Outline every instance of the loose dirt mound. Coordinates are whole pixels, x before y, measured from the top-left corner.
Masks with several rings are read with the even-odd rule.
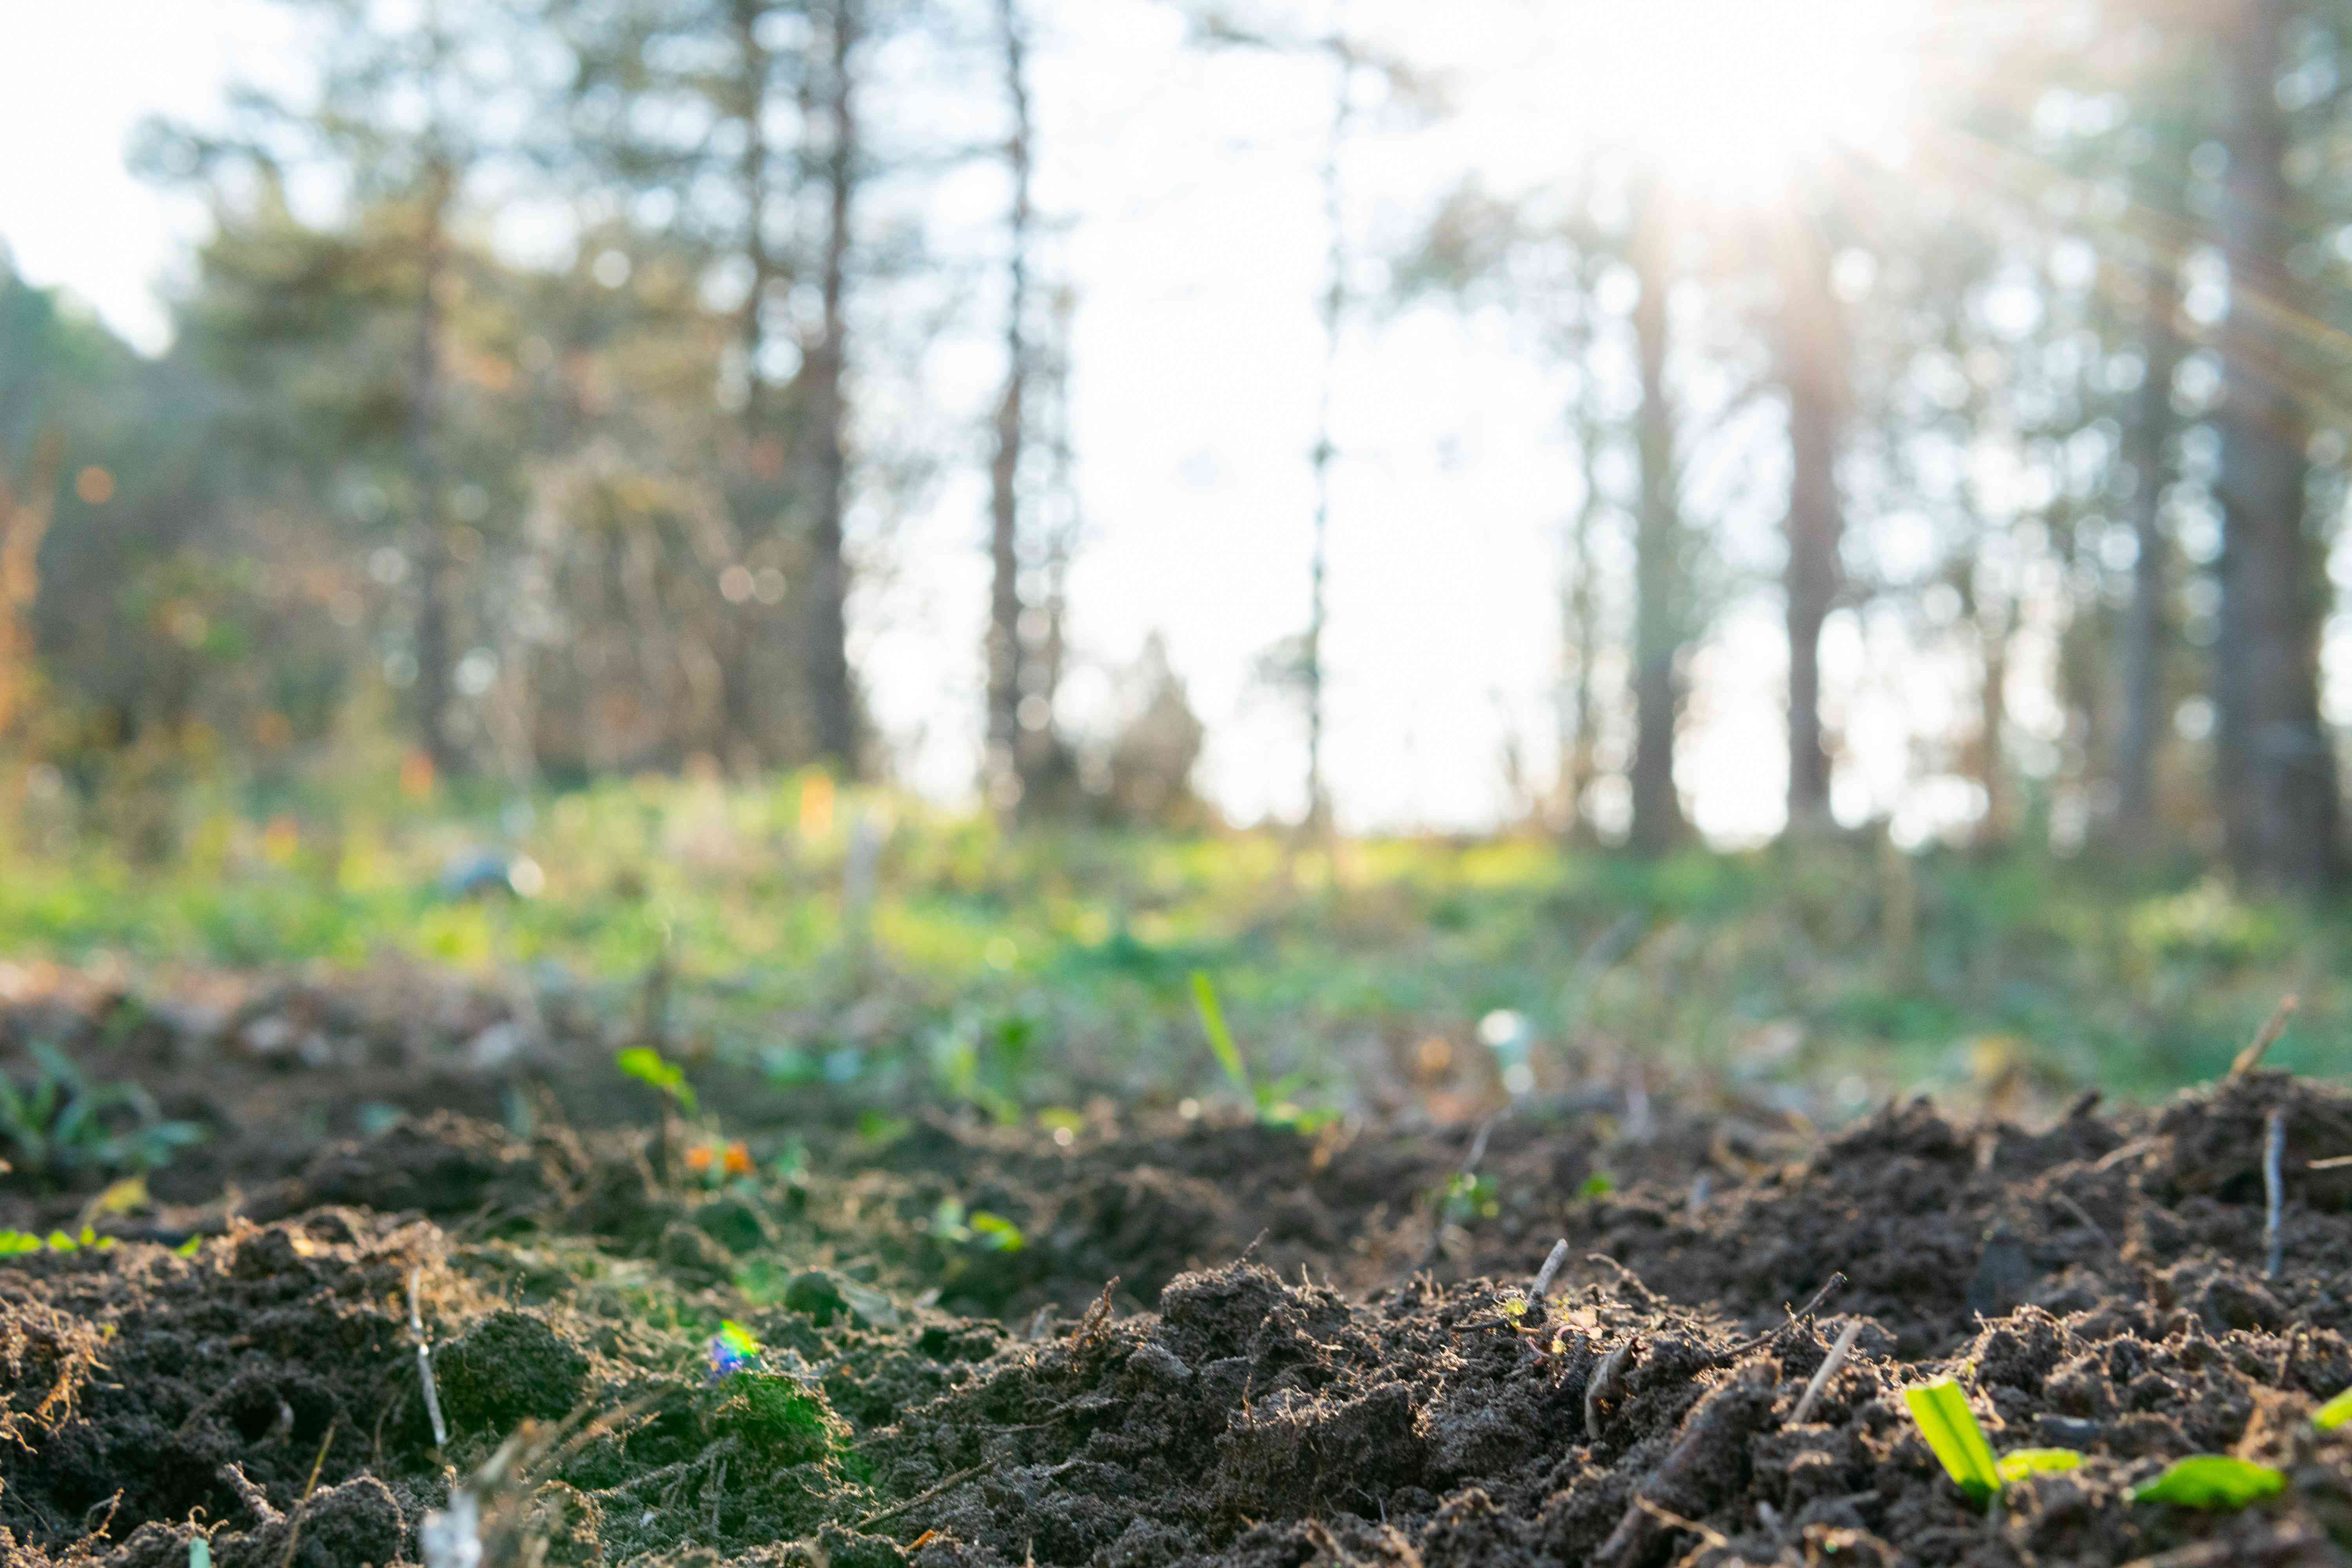
[[[2352,1097],[2263,1074],[2140,1116],[2082,1107],[2046,1132],[1957,1125],[1915,1103],[1814,1143],[1764,1121],[1589,1101],[1523,1106],[1486,1128],[1418,1132],[1097,1119],[1067,1142],[931,1118],[866,1141],[812,1121],[752,1130],[753,1174],[705,1181],[671,1134],[539,1118],[528,1137],[446,1107],[181,1182],[173,1205],[98,1223],[117,1243],[0,1261],[0,1561],[178,1568],[200,1531],[223,1568],[417,1562],[424,1516],[475,1485],[491,1563],[1121,1564],[1850,1563],[2338,1563],[2352,1537],[2352,1440],[2314,1434],[2310,1411],[2352,1380],[2352,1171],[2310,1163],[2352,1151]],[[1945,1479],[1901,1404],[1902,1386],[1944,1372],[1960,1379],[1996,1446],[2080,1448],[2082,1467],[2023,1482],[1988,1517]],[[2133,1503],[2129,1489],[2175,1458],[2231,1452],[2284,1468],[2286,1492],[2238,1513]],[[2263,1142],[2273,1111],[2284,1124],[2284,1269],[2264,1278]],[[14,1224],[70,1224],[88,1195],[16,1182],[0,1199]],[[415,1279],[448,1436],[436,1447],[408,1319]],[[709,1344],[728,1319],[763,1344],[751,1367],[721,1374]],[[1842,1330],[1857,1323],[1853,1353],[1797,1424],[1801,1393]],[[1559,1237],[1570,1257],[1547,1300],[1527,1298],[1528,1275]],[[1842,1273],[1814,1316],[1789,1313]]]

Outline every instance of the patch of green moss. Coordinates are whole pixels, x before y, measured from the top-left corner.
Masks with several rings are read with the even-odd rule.
[[[717,1403],[709,1409],[709,1421],[713,1436],[734,1436],[747,1449],[779,1466],[791,1466],[822,1459],[845,1441],[849,1429],[832,1410],[821,1394],[787,1376],[743,1371],[728,1377],[712,1388]]]

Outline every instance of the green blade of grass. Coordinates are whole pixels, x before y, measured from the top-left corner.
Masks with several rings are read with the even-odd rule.
[[[2331,1431],[2352,1420],[2352,1389],[2347,1389],[2322,1405],[2312,1417],[2314,1426],[2322,1431]]]
[[[1212,1049],[1230,1082],[1246,1097],[1254,1098],[1249,1072],[1223,1016],[1213,984],[1205,971],[1192,971],[1191,983],[1199,1020]]]
[[[1904,1389],[1906,1403],[1928,1444],[1952,1480],[1975,1501],[1987,1502],[1999,1491],[2001,1479],[1992,1452],[1961,1388],[1949,1377]]]
[[[2075,1469],[2082,1462],[2082,1454],[2074,1448],[2018,1448],[2001,1456],[1996,1468],[2002,1482],[2012,1483],[2022,1481],[2032,1475],[2041,1473],[2057,1473]]]
[[[688,1117],[697,1113],[697,1101],[694,1089],[686,1080],[681,1068],[654,1049],[638,1047],[623,1049],[615,1056],[615,1065],[619,1070],[649,1085],[674,1100]]]
[[[1018,1252],[1025,1244],[1025,1235],[1014,1222],[988,1211],[973,1211],[970,1220],[970,1229],[989,1249],[1004,1252]]]
[[[2238,1510],[2260,1499],[2278,1494],[2284,1489],[2285,1476],[2274,1468],[2227,1456],[2203,1455],[2178,1460],[2158,1477],[2134,1489],[2134,1501],[2157,1501],[2205,1510]]]

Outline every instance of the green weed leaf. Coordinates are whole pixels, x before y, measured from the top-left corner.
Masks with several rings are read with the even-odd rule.
[[[2227,1456],[2204,1455],[2177,1460],[2159,1476],[2136,1489],[2133,1500],[2164,1502],[2192,1508],[2238,1510],[2262,1498],[2276,1495],[2284,1489],[2285,1477],[2274,1468]]]
[[[681,1068],[651,1047],[638,1047],[622,1050],[615,1056],[615,1066],[625,1074],[647,1084],[671,1098],[688,1117],[696,1113],[697,1104],[695,1090],[686,1080]]]
[[[1248,1070],[1223,1014],[1214,985],[1205,971],[1193,970],[1190,978],[1199,1021],[1211,1047],[1228,1079],[1244,1096],[1255,1100]]]
[[[1473,1175],[1468,1173],[1457,1173],[1442,1191],[1441,1207],[1444,1217],[1455,1224],[1466,1224],[1473,1220],[1496,1217],[1499,1212],[1498,1190],[1495,1178],[1490,1175]]]
[[[1989,1502],[2000,1488],[2001,1477],[1990,1448],[1963,1392],[1955,1381],[1948,1377],[1904,1390],[1906,1403],[1933,1452],[1956,1485],[1978,1503]]]
[[[1018,1225],[990,1211],[972,1211],[968,1223],[982,1246],[992,1250],[1005,1252],[1017,1252],[1025,1245],[1025,1237]]]
[[[42,1247],[42,1241],[37,1236],[16,1230],[0,1231],[0,1257],[17,1256],[39,1251]]]
[[[2314,1426],[2322,1431],[2331,1431],[2352,1420],[2352,1388],[2347,1388],[2321,1405],[2312,1417]]]
[[[2036,1473],[2056,1473],[2073,1470],[2079,1467],[2083,1457],[2079,1451],[2067,1448],[2016,1448],[2000,1457],[1997,1466],[1999,1476],[2004,1483],[2021,1482]]]

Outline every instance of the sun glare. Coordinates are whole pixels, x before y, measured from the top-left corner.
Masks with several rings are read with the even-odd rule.
[[[1573,119],[1577,136],[1621,146],[1648,161],[1687,194],[1734,205],[1770,201],[1799,174],[1833,151],[1899,161],[1902,119],[1915,88],[1918,65],[1914,7],[1904,0],[1591,0],[1554,10],[1550,54],[1576,82],[1559,89],[1559,111]]]

